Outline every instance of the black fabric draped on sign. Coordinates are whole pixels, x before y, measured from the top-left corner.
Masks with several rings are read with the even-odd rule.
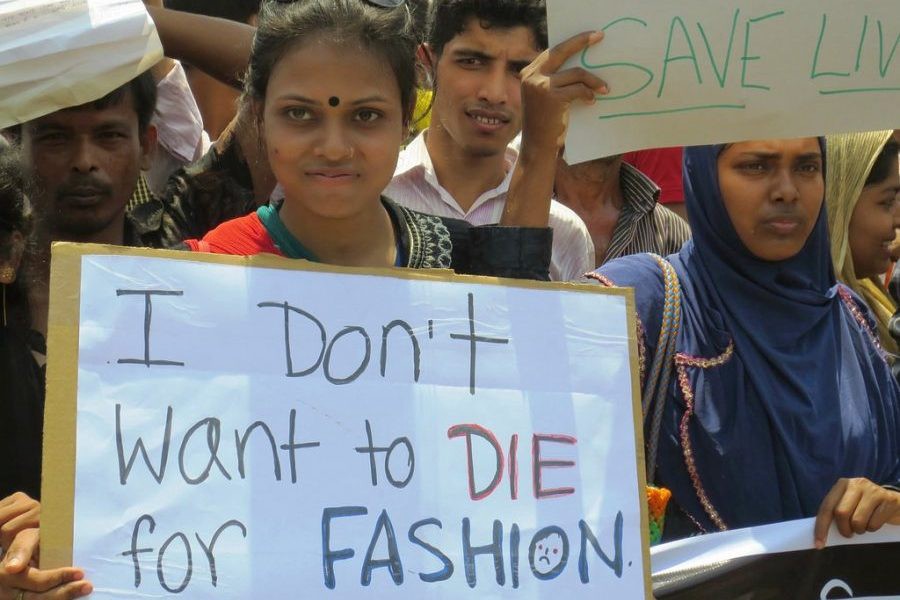
[[[829,547],[822,550],[807,550],[769,554],[739,558],[681,572],[668,573],[665,577],[654,577],[654,591],[658,600],[758,600],[793,599],[900,598],[900,542]]]

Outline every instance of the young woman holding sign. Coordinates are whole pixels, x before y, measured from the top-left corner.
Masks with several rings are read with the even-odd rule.
[[[286,196],[281,207],[263,206],[256,213],[224,223],[201,239],[186,242],[191,250],[242,255],[269,253],[339,265],[365,267],[451,268],[464,273],[540,279],[547,279],[552,234],[547,225],[550,197],[526,205],[511,199],[500,226],[473,227],[462,221],[427,215],[401,207],[382,195],[395,170],[401,144],[406,137],[415,104],[416,81],[415,54],[417,41],[409,11],[402,1],[314,0],[300,3],[271,3],[264,5],[254,42],[245,84],[245,96],[257,118],[270,167]],[[599,85],[599,80],[579,69],[581,78]],[[584,35],[571,52],[585,47],[589,39]],[[583,85],[580,80],[568,85]]]
[[[660,355],[659,373],[671,372],[671,378],[658,378],[660,390],[644,389],[649,408],[648,444],[658,439],[657,481],[674,492],[665,528],[667,538],[816,516],[815,543],[823,547],[832,520],[844,536],[875,530],[900,520],[900,391],[878,342],[876,327],[863,302],[845,286],[837,285],[831,261],[824,198],[825,155],[822,140],[769,140],[687,149],[685,156],[686,203],[695,236],[679,253],[664,259],[645,254],[613,261],[598,270],[596,277],[607,284],[634,286],[648,366]]]
[[[280,209],[266,206],[250,216],[226,222],[201,239],[186,242],[192,250],[243,255],[270,253],[346,266],[374,267],[449,268],[466,273],[547,279],[552,235],[547,225],[552,190],[508,198],[501,226],[472,227],[465,222],[431,216],[403,209],[381,195],[392,176],[415,102],[415,40],[410,13],[402,0],[308,0],[292,3],[264,4],[246,79],[246,98],[256,116],[271,169],[286,193]],[[91,593],[82,570],[71,568],[42,571],[28,566],[38,550],[37,528],[10,535],[8,551],[0,565],[0,599],[75,598]],[[581,68],[560,73],[559,79],[546,79],[542,93],[566,103],[578,98],[591,100],[604,83]],[[567,58],[600,39],[599,35],[583,34],[542,55],[536,62],[541,70],[555,71]],[[534,106],[547,127],[540,132],[554,138],[564,121],[563,111],[551,115]],[[520,163],[530,162],[525,139]],[[555,169],[555,154],[543,167]],[[28,506],[18,502],[17,514]]]

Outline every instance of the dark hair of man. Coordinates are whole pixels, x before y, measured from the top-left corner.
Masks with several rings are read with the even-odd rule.
[[[243,23],[247,23],[251,17],[259,12],[260,0],[164,0],[164,7],[180,11],[225,19]]]
[[[63,110],[80,110],[91,107],[97,110],[101,110],[117,105],[123,101],[126,93],[131,93],[135,111],[138,117],[139,133],[143,135],[150,123],[156,106],[157,96],[157,90],[156,83],[150,71],[146,71],[130,81],[97,100]],[[3,130],[11,139],[17,142],[21,140],[21,125],[15,125]]]
[[[410,9],[417,43],[421,44],[426,41],[428,20],[428,16],[430,5],[429,0],[406,0]]]
[[[546,0],[432,0],[429,22],[428,42],[431,49],[437,56],[441,55],[446,44],[462,32],[472,18],[477,19],[480,25],[486,29],[495,28],[507,29],[520,26],[532,29],[539,50],[547,49]]]
[[[268,1],[261,6],[258,28],[254,40],[245,81],[245,97],[264,102],[271,72],[286,53],[316,35],[327,35],[327,39],[336,44],[362,48],[386,61],[396,78],[400,91],[404,121],[409,122],[414,107],[417,78],[415,64],[416,37],[407,7],[383,8],[357,0],[305,0],[291,3]]]
[[[139,131],[141,135],[145,133],[154,113],[157,97],[156,83],[150,71],[146,71],[127,83],[99,99],[74,108],[86,108],[90,106],[97,110],[102,110],[120,104],[129,92],[132,96],[134,108],[138,118]]]
[[[891,138],[884,147],[875,162],[865,183],[866,186],[879,184],[885,181],[891,174],[897,170],[898,153],[900,153],[900,144]]]
[[[20,327],[24,331],[31,325],[27,302],[27,259],[30,253],[32,226],[32,213],[26,193],[26,180],[23,174],[24,170],[19,153],[14,147],[5,146],[0,149],[0,258],[7,259],[11,252],[11,235],[16,231],[26,239],[26,250],[25,257],[19,268],[15,282],[7,286],[6,295],[8,325]]]

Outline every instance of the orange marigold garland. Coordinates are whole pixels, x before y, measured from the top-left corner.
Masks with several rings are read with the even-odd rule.
[[[657,544],[661,541],[665,522],[665,515],[667,506],[672,495],[669,489],[664,488],[660,488],[648,485],[646,489],[648,506],[649,522],[649,537],[651,546]]]

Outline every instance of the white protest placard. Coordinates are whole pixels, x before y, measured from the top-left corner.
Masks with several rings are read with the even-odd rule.
[[[895,0],[678,0],[628,0],[548,0],[548,23],[551,46],[583,31],[603,30],[605,39],[575,57],[566,65],[584,67],[607,81],[611,93],[590,106],[580,105],[572,109],[566,145],[567,160],[573,163],[645,148],[729,142],[751,139],[796,137],[900,127],[900,8]]]
[[[54,246],[45,465],[42,559],[56,565],[71,560],[86,570],[99,598],[180,594],[192,598],[545,598],[562,594],[572,598],[644,598],[650,592],[644,479],[638,466],[641,450],[632,295],[630,291],[476,278],[407,270],[364,273],[269,257],[246,258],[58,244]]]
[[[22,123],[67,107],[77,106],[100,98],[147,70],[164,57],[162,46],[155,27],[141,0],[1,0],[0,5],[0,128]]]

